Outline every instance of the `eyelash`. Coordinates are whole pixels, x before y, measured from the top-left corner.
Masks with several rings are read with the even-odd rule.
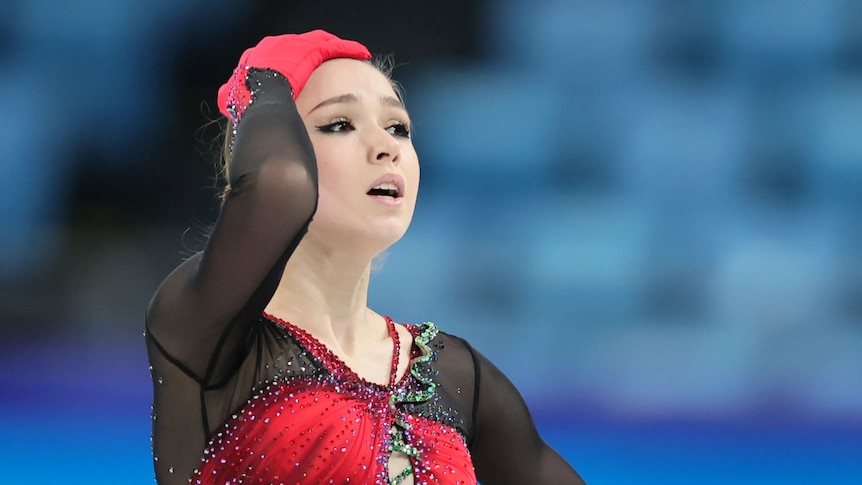
[[[411,131],[409,125],[404,123],[395,123],[387,128],[387,131],[394,128],[395,132],[391,134],[398,137],[409,138],[411,137]]]
[[[350,122],[344,119],[341,119],[328,124],[315,127],[320,131],[326,133],[339,133],[347,131],[353,131],[354,128]]]
[[[346,119],[342,119],[326,125],[317,126],[316,128],[321,132],[326,133],[342,133],[355,130],[352,124]],[[411,131],[409,125],[405,123],[396,122],[385,129],[393,136],[405,138],[410,138]]]

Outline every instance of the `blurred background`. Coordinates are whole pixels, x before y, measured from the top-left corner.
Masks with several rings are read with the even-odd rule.
[[[0,7],[0,141],[2,245],[0,264],[0,484],[153,484],[149,439],[150,383],[142,334],[144,309],[162,278],[183,258],[200,249],[216,213],[217,113],[214,97],[242,51],[265,35],[322,28],[363,42],[378,54],[394,54],[415,125],[415,142],[423,167],[422,190],[413,228],[382,260],[372,286],[372,307],[401,321],[433,320],[444,330],[464,336],[502,368],[522,390],[544,435],[592,484],[862,484],[862,0],[438,0],[433,2],[158,0],[143,2],[104,0],[5,0]]]

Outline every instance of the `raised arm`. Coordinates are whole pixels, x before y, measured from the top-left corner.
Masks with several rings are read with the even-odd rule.
[[[316,209],[317,197],[317,168],[310,139],[294,103],[294,92],[299,93],[313,70],[321,63],[335,57],[367,58],[371,56],[361,44],[342,40],[321,31],[305,34],[266,37],[255,47],[245,51],[233,76],[219,91],[219,109],[233,121],[234,135],[228,178],[230,187],[213,230],[203,251],[184,262],[160,286],[147,311],[148,332],[164,353],[202,383],[218,382],[239,363],[248,332],[275,291],[287,260],[303,236]]]
[[[260,313],[273,293],[287,259],[300,240],[315,210],[317,197],[317,174],[315,158],[306,130],[296,110],[289,85],[285,78],[271,71],[250,70],[246,83],[254,87],[254,102],[245,109],[241,121],[237,125],[228,180],[231,188],[226,196],[217,221],[203,251],[188,259],[167,277],[152,300],[147,317],[148,330],[170,355],[200,377],[205,376],[212,351],[228,326],[242,316]],[[240,342],[241,328],[232,341]],[[230,341],[222,352],[230,353]]]
[[[472,348],[477,379],[474,397],[474,418],[475,434],[471,444],[471,450],[478,479],[484,485],[514,485],[519,484],[554,485],[584,485],[584,481],[568,463],[539,436],[524,400],[510,380],[489,361]]]

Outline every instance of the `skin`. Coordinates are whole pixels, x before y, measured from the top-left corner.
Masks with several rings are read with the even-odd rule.
[[[359,375],[373,382],[388,383],[392,346],[384,318],[366,306],[372,260],[403,236],[410,224],[416,203],[420,174],[418,158],[409,135],[409,117],[385,75],[367,63],[350,59],[334,59],[321,64],[312,74],[295,102],[307,129],[317,158],[319,178],[318,209],[305,236],[288,262],[278,288],[265,311],[309,331]],[[385,205],[366,193],[383,174],[396,174],[404,178],[403,200],[396,206]],[[412,339],[408,331],[398,326],[401,344],[398,377],[402,376],[407,367]]]

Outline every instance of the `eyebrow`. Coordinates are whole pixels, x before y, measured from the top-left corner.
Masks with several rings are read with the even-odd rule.
[[[323,101],[318,104],[307,113],[309,114],[323,107],[335,104],[348,103],[358,103],[359,99],[357,96],[351,93],[347,93],[330,98]],[[380,98],[381,103],[385,106],[401,109],[406,111],[406,108],[400,100],[393,96],[385,95]]]

